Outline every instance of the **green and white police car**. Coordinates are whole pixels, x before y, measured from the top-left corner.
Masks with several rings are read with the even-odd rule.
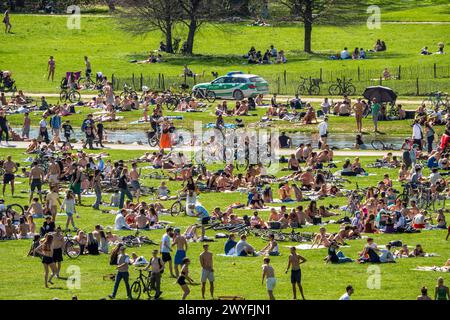
[[[214,92],[216,98],[241,100],[250,97],[255,97],[260,94],[267,94],[269,91],[269,86],[268,82],[259,76],[251,74],[245,74],[241,72],[229,72],[227,75],[219,77],[211,82],[207,83],[202,83],[195,85],[192,89],[193,92],[202,91]]]

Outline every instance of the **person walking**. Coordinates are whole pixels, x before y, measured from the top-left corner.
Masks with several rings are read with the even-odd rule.
[[[363,114],[365,107],[366,106],[362,103],[360,98],[358,98],[356,103],[354,104],[352,108],[354,112],[355,116],[356,123],[357,127],[357,131],[358,133],[362,133],[362,124]]]
[[[9,10],[6,10],[4,14],[3,21],[3,22],[5,25],[5,33],[11,33],[11,30],[12,26],[10,21],[10,17]]]
[[[119,209],[122,209],[124,206],[125,197],[126,195],[128,199],[132,201],[133,197],[128,187],[129,178],[128,174],[128,170],[127,168],[123,168],[118,182],[118,187],[120,191]]]
[[[3,109],[0,109],[0,147],[2,144],[2,140],[3,132],[5,135],[5,140],[6,146],[10,146],[9,142],[9,136],[8,123],[6,113]]]
[[[162,255],[162,259],[164,263],[168,263],[171,277],[175,278],[177,277],[173,274],[172,261],[171,252],[172,250],[170,242],[174,234],[173,229],[172,227],[167,227],[166,229],[166,233],[163,235],[161,243],[161,248],[160,250]]]
[[[98,169],[96,169],[94,173],[93,180],[93,188],[96,196],[96,200],[92,207],[96,210],[99,210],[99,208],[102,203],[102,190],[101,186],[102,178],[102,172]]]
[[[208,281],[209,281],[210,287],[210,294],[212,299],[214,299],[214,278],[213,259],[213,255],[209,250],[209,245],[204,243],[203,248],[203,252],[201,253],[199,258],[202,269],[201,277],[202,289],[201,288],[202,294],[202,299],[205,299],[206,283]]]
[[[61,206],[61,210],[65,209],[66,214],[67,216],[66,225],[66,229],[67,231],[70,223],[75,231],[77,230],[77,229],[75,225],[73,215],[76,214],[76,200],[74,195],[72,191],[68,190]]]
[[[412,138],[414,142],[418,147],[418,148],[421,152],[422,148],[423,133],[422,128],[419,119],[416,119],[412,127]]]
[[[51,281],[56,274],[55,264],[53,260],[53,235],[46,233],[44,239],[34,250],[34,255],[40,254],[44,268],[44,279],[45,287],[49,289],[48,283],[53,284]],[[49,278],[49,271],[53,272],[52,273]]]
[[[439,276],[437,284],[435,288],[435,300],[450,300],[450,296],[449,289],[448,287],[444,285],[444,280],[441,276],[440,278]]]
[[[56,67],[56,63],[53,56],[50,56],[49,61],[48,59],[47,67],[48,75],[47,80],[50,80],[50,76],[51,78],[53,83],[54,79],[55,71]]]
[[[427,144],[427,148],[428,154],[431,154],[433,150],[433,144],[435,136],[435,132],[432,121],[430,121],[426,123],[426,132]]]
[[[291,253],[288,259],[288,265],[286,269],[285,273],[288,273],[289,269],[291,269],[291,281],[293,293],[293,300],[297,300],[297,289],[296,291],[297,285],[303,300],[305,300],[303,289],[301,283],[301,271],[300,264],[305,263],[307,260],[303,257],[297,254],[295,246],[290,248],[290,253]]]
[[[266,286],[270,300],[275,300],[275,298],[273,294],[273,291],[276,285],[276,281],[274,269],[273,268],[270,264],[270,258],[267,257],[263,259],[264,263],[262,267],[263,270],[262,275],[262,284],[264,284],[264,280],[266,279]]]
[[[115,299],[121,279],[122,281],[123,279],[126,287],[127,295],[128,299],[132,299],[131,295],[131,291],[129,283],[129,272],[130,258],[125,252],[126,248],[123,244],[119,244],[115,251],[112,252],[111,257],[112,260],[115,260],[115,256],[117,256],[117,260],[112,262],[117,265],[117,272],[114,286],[112,294],[108,296],[112,299]]]
[[[321,149],[322,149],[323,146],[327,144],[328,130],[328,118],[326,115],[324,118],[324,121],[319,124],[318,126],[320,138],[319,137],[318,148]]]
[[[194,284],[194,281],[189,276],[189,271],[190,259],[186,257],[186,258],[183,259],[183,265],[181,269],[181,272],[177,280],[177,282],[180,286],[182,288],[183,292],[182,300],[186,299],[190,292],[190,290],[187,284],[186,279],[190,284]]]
[[[14,191],[15,173],[17,172],[18,168],[17,164],[13,161],[12,162],[12,158],[9,154],[3,164],[4,175],[3,176],[3,197],[5,197],[6,186],[9,184],[11,185],[11,192],[13,198],[14,196]]]

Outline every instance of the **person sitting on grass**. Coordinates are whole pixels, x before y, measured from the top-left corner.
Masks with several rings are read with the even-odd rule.
[[[322,245],[327,248],[331,245],[330,237],[331,236],[326,233],[326,228],[322,227],[319,230],[319,232],[315,237],[312,244],[311,245],[311,250],[316,244],[318,248],[321,244]]]
[[[274,234],[269,234],[269,243],[260,250],[259,253],[261,255],[277,256],[280,255],[278,244],[275,239],[275,238]]]
[[[354,261],[350,258],[346,257],[345,256],[341,251],[336,252],[339,248],[339,246],[337,242],[333,240],[328,248],[328,254],[326,258],[325,259],[325,263],[330,263],[337,264],[349,262],[353,262]]]
[[[235,234],[231,233],[228,237],[228,238],[225,244],[224,249],[226,255],[235,255],[236,253],[236,247],[237,243],[235,240]]]
[[[364,263],[368,262],[373,263],[380,263],[380,257],[378,254],[380,251],[375,243],[373,238],[367,238],[367,243],[364,248],[359,254],[359,257],[357,261],[359,263]]]
[[[255,256],[256,254],[255,249],[247,242],[247,238],[245,234],[241,235],[240,240],[236,245],[236,255],[245,257],[246,256]]]
[[[318,122],[314,108],[311,106],[309,106],[305,115],[303,118],[302,123],[305,124],[312,124],[313,122],[317,124]]]

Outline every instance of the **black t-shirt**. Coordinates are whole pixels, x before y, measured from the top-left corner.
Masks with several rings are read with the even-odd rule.
[[[279,137],[279,143],[281,148],[285,148],[289,147],[289,142],[288,144],[289,138],[290,137],[283,135]]]
[[[119,178],[118,187],[122,189],[126,189],[127,187],[127,177],[124,175],[123,175]]]
[[[69,124],[63,124],[62,129],[63,127],[64,135],[69,136],[73,130],[72,126]]]
[[[102,123],[98,123],[97,126],[97,132],[100,136],[101,135],[103,134],[104,126]]]

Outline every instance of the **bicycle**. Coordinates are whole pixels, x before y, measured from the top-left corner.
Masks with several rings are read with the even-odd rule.
[[[170,208],[170,213],[172,216],[176,216],[181,215],[179,214],[186,215],[187,214],[186,209],[186,195],[179,192],[177,198],[177,199],[172,205]]]
[[[433,92],[425,99],[421,102],[429,109],[434,110],[436,107],[441,108],[445,111],[447,111],[450,107],[450,102],[448,94],[443,92],[437,91],[438,92]]]
[[[351,83],[353,79],[346,80],[344,77],[343,79],[337,78],[337,84],[334,84],[329,87],[329,94],[333,96],[346,95],[351,96],[355,94],[356,90],[355,86]]]
[[[82,88],[88,90],[96,89],[97,83],[92,80],[90,76],[85,77],[87,78],[81,77],[79,78],[77,82],[79,88]]]
[[[194,97],[197,99],[206,100],[211,103],[214,103],[216,99],[216,95],[215,92],[205,88],[197,88],[193,90],[192,95]]]
[[[376,139],[371,141],[371,144],[374,149],[374,150],[378,150],[382,151],[387,150],[401,150],[393,144],[387,144],[383,143],[383,141]]]
[[[151,272],[150,271],[148,275],[144,275],[144,271],[145,270],[136,268],[137,269],[134,269],[139,271],[139,275],[135,281],[133,283],[130,288],[131,288],[131,296],[132,300],[138,300],[140,297],[142,292],[147,293],[149,300],[153,295],[154,297],[154,289],[151,285],[150,280],[151,276]]]
[[[81,98],[81,94],[75,89],[69,89],[71,90],[66,89],[62,89],[60,93],[60,101],[64,101],[64,102],[68,100],[73,103],[79,102]]]
[[[65,232],[64,237],[64,244],[63,251],[69,258],[74,259],[78,258],[79,255],[82,254],[80,245],[78,241],[74,240],[68,232]]]
[[[124,83],[123,87],[123,91],[120,94],[120,99],[122,100],[131,95],[132,97],[137,96],[137,94],[135,90],[134,90],[125,83]]]
[[[314,95],[319,95],[320,93],[320,87],[319,82],[320,84],[320,79],[315,79],[300,77],[301,81],[297,89],[296,93],[302,95],[307,95],[305,94]],[[308,83],[306,82],[309,81]]]
[[[0,211],[0,220],[4,215],[8,218],[14,219],[15,216],[22,216],[24,213],[24,209],[21,205],[17,204],[11,204],[5,206],[4,210]]]

